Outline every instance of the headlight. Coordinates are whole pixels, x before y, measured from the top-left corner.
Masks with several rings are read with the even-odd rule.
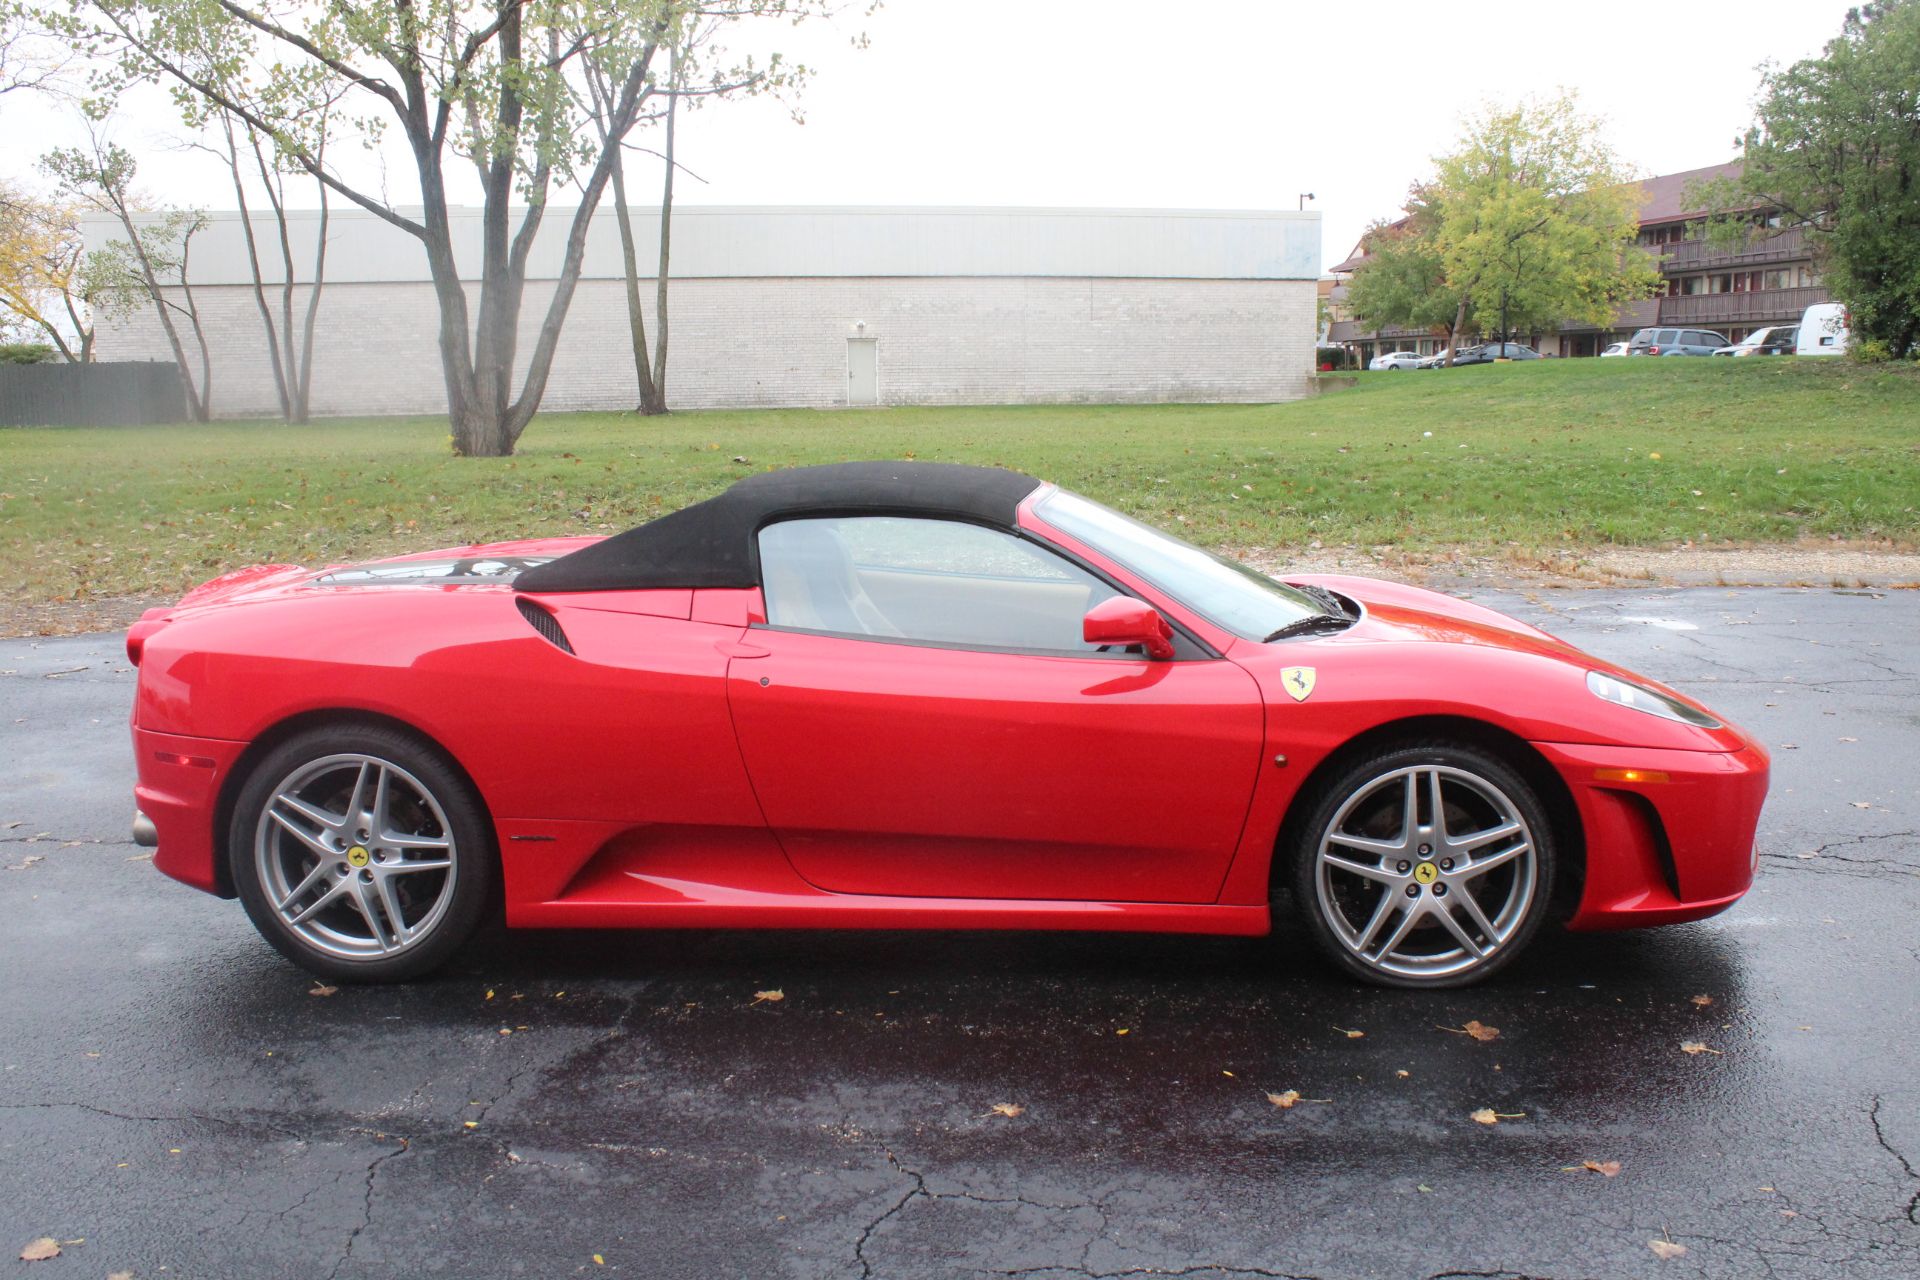
[[[1713,717],[1666,694],[1596,671],[1590,671],[1587,676],[1586,685],[1594,695],[1608,702],[1685,724],[1708,729],[1723,728],[1722,723]]]

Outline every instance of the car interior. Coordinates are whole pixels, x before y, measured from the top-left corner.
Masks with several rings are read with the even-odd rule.
[[[1024,649],[1091,654],[1096,651],[1083,640],[1082,623],[1088,608],[1118,593],[1112,587],[1069,562],[1004,533],[955,521],[848,517],[783,521],[765,528],[758,538],[768,625],[780,628],[998,649]]]

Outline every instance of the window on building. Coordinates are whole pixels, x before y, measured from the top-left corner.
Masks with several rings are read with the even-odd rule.
[[[1761,288],[1767,290],[1777,290],[1789,287],[1789,272],[1785,269],[1768,269],[1761,273],[1762,281]]]

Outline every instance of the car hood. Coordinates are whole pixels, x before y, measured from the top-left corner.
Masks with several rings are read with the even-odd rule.
[[[1302,663],[1310,650],[1337,664],[1339,653],[1355,655],[1411,644],[1441,646],[1449,652],[1444,661],[1387,664],[1397,669],[1425,671],[1442,680],[1470,669],[1489,683],[1479,686],[1522,708],[1531,700],[1570,695],[1583,721],[1612,722],[1622,728],[1607,740],[1646,739],[1649,734],[1673,744],[1733,750],[1752,741],[1744,732],[1695,699],[1632,670],[1593,655],[1528,624],[1481,605],[1422,588],[1371,579],[1333,575],[1299,575],[1287,580],[1322,587],[1361,603],[1365,614],[1345,632],[1270,645],[1250,645],[1247,657],[1261,663]],[[1703,731],[1623,710],[1587,697],[1584,687],[1587,671],[1609,674],[1671,696],[1722,721],[1724,729]]]

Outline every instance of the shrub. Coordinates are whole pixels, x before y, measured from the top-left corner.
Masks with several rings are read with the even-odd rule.
[[[31,364],[51,361],[55,355],[55,350],[51,345],[39,343],[0,343],[0,363]]]

